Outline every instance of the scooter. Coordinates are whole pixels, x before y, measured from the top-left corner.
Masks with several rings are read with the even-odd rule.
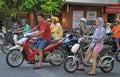
[[[79,38],[78,43],[74,44],[72,48],[71,47],[71,52],[75,54],[73,55],[71,55],[67,57],[64,63],[64,67],[65,71],[69,72],[67,73],[72,73],[76,71],[77,70],[79,65],[81,64],[89,67],[93,65],[91,64],[93,64],[91,59],[89,60],[89,64],[84,61],[85,54],[82,48],[83,48],[83,43],[85,42],[85,38],[84,37],[80,37],[82,38]],[[100,55],[98,55],[97,60],[97,68],[100,68],[102,72],[103,71],[105,73],[109,73],[111,70],[112,72],[112,70],[114,66],[114,60],[112,56],[108,55],[107,56],[105,55],[106,56]],[[92,56],[92,53],[91,54]]]
[[[24,59],[28,62],[35,62],[33,61],[37,62],[39,59],[39,51],[33,47],[32,48],[30,44],[29,46],[30,43],[28,42],[31,42],[31,35],[36,34],[34,33],[27,33],[23,35],[25,36],[16,43],[18,44],[14,46],[9,49],[9,53],[7,54],[6,59],[7,64],[11,67],[17,67],[21,65],[23,63]],[[43,62],[48,62],[52,65],[55,66],[59,66],[64,62],[65,56],[64,51],[58,47],[63,44],[65,39],[70,36],[68,35],[65,36],[67,37],[60,39],[62,40],[55,41],[57,42],[50,41],[50,43],[43,51]]]
[[[10,48],[15,45],[17,44],[18,39],[18,35],[20,35],[20,33],[18,33],[15,31],[11,29],[12,30],[7,30],[5,34],[4,32],[4,36],[3,40],[4,38],[3,43],[1,47],[2,52],[6,54],[9,52],[9,48]]]

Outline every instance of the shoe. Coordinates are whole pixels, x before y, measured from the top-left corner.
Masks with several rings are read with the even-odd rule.
[[[41,69],[43,67],[35,66],[33,68],[34,70]]]
[[[34,62],[29,62],[26,64],[37,64]]]
[[[85,71],[85,69],[79,68],[79,69],[76,70],[80,71]]]
[[[88,72],[87,75],[92,76],[96,75],[97,74],[93,74]]]

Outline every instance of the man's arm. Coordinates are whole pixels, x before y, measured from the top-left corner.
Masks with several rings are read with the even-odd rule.
[[[32,36],[34,37],[39,36],[41,34],[45,33],[45,30],[41,30],[43,31],[40,31],[37,33]]]
[[[35,31],[36,29],[37,31],[37,26],[35,26],[32,30],[31,28],[31,32]]]

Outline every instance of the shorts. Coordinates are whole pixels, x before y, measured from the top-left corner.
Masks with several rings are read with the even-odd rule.
[[[38,41],[37,49],[40,50],[44,50],[44,48],[48,45],[49,41],[46,41],[48,40],[41,38],[43,39]]]
[[[97,43],[93,49],[93,52],[101,52],[103,48],[103,43],[99,42],[101,43]]]
[[[116,43],[120,43],[120,38],[114,38],[114,42]]]

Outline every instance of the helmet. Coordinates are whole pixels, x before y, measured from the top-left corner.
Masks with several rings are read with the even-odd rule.
[[[117,19],[114,21],[120,23],[120,20],[118,19]]]
[[[24,19],[21,21],[26,23],[27,22],[26,19]]]
[[[82,21],[86,23],[88,21],[84,18],[80,18],[80,21]]]
[[[58,22],[60,20],[58,19],[60,18],[56,17],[53,19]]]
[[[47,21],[51,21],[51,19],[49,18],[47,18]]]
[[[111,23],[106,23],[107,26],[111,26]]]

